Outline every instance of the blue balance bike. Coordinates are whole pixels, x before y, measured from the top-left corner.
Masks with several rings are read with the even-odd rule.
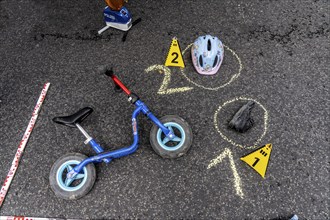
[[[128,90],[124,84],[114,75],[112,70],[105,69],[104,73],[112,78],[117,89],[123,91],[127,94],[129,102],[135,106],[132,116],[132,128],[134,140],[131,146],[107,152],[82,128],[81,123],[92,113],[93,109],[88,106],[71,115],[62,117],[57,117],[53,118],[54,122],[70,127],[77,128],[86,138],[85,144],[89,144],[97,154],[95,156],[89,157],[79,153],[69,153],[59,158],[53,165],[50,172],[50,184],[53,191],[58,197],[69,200],[78,199],[86,195],[93,187],[96,177],[96,173],[94,163],[104,162],[109,163],[114,159],[126,156],[133,153],[137,150],[139,141],[138,130],[137,117],[141,112],[154,123],[150,133],[150,142],[153,149],[157,154],[164,158],[176,158],[182,156],[188,151],[192,144],[192,130],[186,121],[179,117],[174,115],[165,116],[159,119],[149,110],[145,103],[142,102],[137,95]]]

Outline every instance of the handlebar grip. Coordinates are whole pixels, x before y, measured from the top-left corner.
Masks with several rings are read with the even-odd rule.
[[[105,67],[103,70],[105,75],[109,76],[114,82],[116,86],[117,89],[118,87],[124,91],[128,96],[129,94],[130,96],[131,92],[117,77],[114,73],[112,69],[113,68],[109,68]]]
[[[129,94],[130,96],[131,92],[118,78],[113,74],[111,77],[115,84],[119,86],[128,96]]]
[[[112,68],[110,69],[106,69],[105,71],[105,75],[106,75],[110,77],[112,77],[114,74]]]

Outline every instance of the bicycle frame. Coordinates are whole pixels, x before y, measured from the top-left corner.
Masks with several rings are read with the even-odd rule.
[[[90,145],[97,154],[97,155],[90,157],[82,161],[67,174],[67,178],[72,178],[78,174],[87,164],[92,163],[98,163],[103,161],[107,163],[111,163],[112,159],[123,157],[133,153],[137,150],[139,138],[138,133],[138,128],[137,117],[141,112],[160,128],[166,136],[170,139],[172,139],[176,137],[173,132],[165,127],[159,120],[149,109],[146,104],[141,101],[138,96],[130,92],[119,80],[116,76],[110,75],[114,82],[118,86],[128,95],[128,99],[131,103],[135,105],[135,109],[132,115],[132,126],[133,136],[134,140],[131,146],[125,147],[114,151],[104,152],[104,149],[92,138],[85,132],[79,124],[76,124],[80,131],[84,134],[87,139],[85,143]]]

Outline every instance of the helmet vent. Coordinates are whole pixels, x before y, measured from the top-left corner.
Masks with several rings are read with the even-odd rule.
[[[210,51],[211,49],[211,41],[209,39],[207,42],[207,50]]]
[[[199,58],[199,63],[202,68],[203,66],[203,62],[202,55],[200,55]]]
[[[218,56],[216,56],[214,60],[213,67],[214,68],[217,64],[218,60]]]

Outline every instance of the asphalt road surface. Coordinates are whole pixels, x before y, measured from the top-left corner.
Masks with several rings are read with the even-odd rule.
[[[95,33],[103,27],[102,9],[106,4],[102,1],[52,1],[32,0],[18,1],[0,0],[0,143],[0,185],[4,181],[44,83],[51,82],[50,88],[12,184],[0,212],[1,216],[16,215],[24,216],[93,219],[286,219],[297,213],[299,219],[329,220],[329,7],[329,1],[313,0],[188,1],[128,1],[127,7],[135,20],[141,18],[141,22],[132,28],[123,43],[123,32],[111,28],[99,36]],[[71,114],[83,107],[90,106],[95,111],[81,124],[107,151],[130,145],[133,139],[131,129],[131,114],[134,108],[126,100],[125,94],[115,93],[111,80],[97,71],[98,67],[105,64],[112,65],[119,78],[146,103],[158,117],[170,114],[180,115],[191,125],[194,139],[190,151],[181,158],[171,160],[160,158],[152,149],[148,138],[152,123],[143,116],[139,117],[140,146],[136,153],[107,164],[96,164],[96,182],[90,193],[77,201],[68,201],[57,198],[50,188],[49,173],[52,165],[61,156],[70,152],[79,152],[90,156],[94,154],[90,148],[83,144],[84,138],[78,131],[52,122],[53,117]],[[188,48],[183,56],[186,66],[182,73],[179,68],[171,67],[170,83],[164,87],[164,72],[156,70],[146,71],[151,66],[164,64],[168,49],[173,37],[178,37],[182,51],[186,49],[197,37],[208,34],[219,37],[226,47],[224,61],[219,72],[213,77],[202,77],[194,71]],[[258,147],[271,142],[273,146],[267,172],[264,179],[239,158],[253,151],[251,147],[257,142]],[[248,132],[240,134],[228,128],[228,121],[247,100],[258,101],[251,114],[256,124]],[[222,161],[208,169],[210,162],[218,156],[222,157]]]

